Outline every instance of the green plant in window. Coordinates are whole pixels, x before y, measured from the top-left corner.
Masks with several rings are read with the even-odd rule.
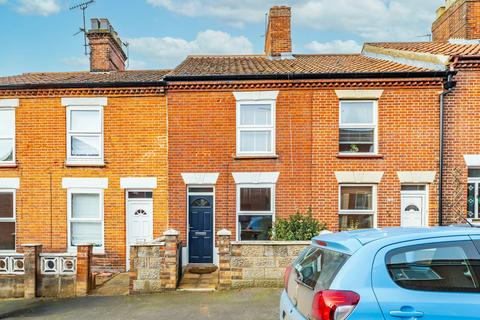
[[[305,214],[300,213],[298,210],[296,214],[290,216],[287,220],[279,219],[275,222],[273,230],[272,239],[279,241],[307,241],[319,234],[322,230],[326,230],[326,224],[322,222],[315,220],[313,217],[311,208],[309,208]]]
[[[350,146],[350,152],[357,153],[360,151],[358,145],[354,144],[353,144],[351,145]]]

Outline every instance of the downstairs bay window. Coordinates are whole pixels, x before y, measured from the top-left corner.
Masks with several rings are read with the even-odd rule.
[[[274,197],[275,189],[274,185],[255,185],[239,184],[237,187],[237,239],[240,241],[261,241],[270,240],[274,218]]]
[[[68,243],[69,251],[75,251],[77,245],[88,244],[93,244],[95,253],[102,253],[104,250],[104,236],[103,232],[104,226],[103,218],[104,214],[103,209],[103,190],[91,189],[68,189]]]
[[[339,198],[339,225],[341,231],[372,228],[375,227],[376,201],[376,185],[340,185]]]
[[[15,190],[4,190],[0,189],[0,252],[4,251],[9,252],[15,252],[16,236],[16,223],[15,200]]]

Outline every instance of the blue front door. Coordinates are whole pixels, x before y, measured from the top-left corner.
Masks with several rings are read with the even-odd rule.
[[[189,263],[213,263],[213,196],[189,196]]]

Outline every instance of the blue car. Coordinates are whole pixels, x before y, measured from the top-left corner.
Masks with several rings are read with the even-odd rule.
[[[311,245],[303,251],[292,265],[287,268],[285,275],[285,288],[282,294],[280,306],[280,320],[367,320],[371,319],[398,320],[429,320],[480,319],[480,229],[472,227],[436,227],[434,228],[392,228],[345,232],[323,235],[314,238]]]

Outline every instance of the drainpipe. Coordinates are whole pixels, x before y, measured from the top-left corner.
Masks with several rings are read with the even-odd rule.
[[[438,203],[439,201],[438,220],[439,226],[443,226],[443,191],[444,169],[444,108],[445,96],[450,93],[451,93],[456,84],[453,80],[454,71],[448,74],[446,83],[444,85],[444,91],[440,93],[440,131],[439,166],[439,188]],[[453,71],[453,68],[450,70]]]

